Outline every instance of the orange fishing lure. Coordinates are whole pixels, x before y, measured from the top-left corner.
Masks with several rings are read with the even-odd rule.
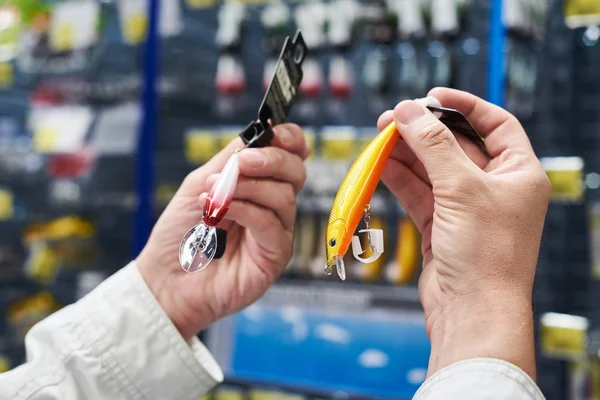
[[[378,259],[383,253],[383,231],[379,229],[371,229],[367,227],[358,233],[367,233],[373,254],[365,259],[360,256],[364,253],[359,240],[354,234],[364,215],[367,223],[370,209],[369,203],[375,191],[391,152],[400,137],[393,121],[377,135],[362,152],[350,169],[343,181],[337,193],[331,210],[326,233],[326,254],[327,260],[325,271],[329,276],[335,267],[339,276],[343,280],[347,279],[343,258],[352,243],[354,257],[360,262],[369,263]],[[438,101],[432,98],[417,100],[427,106],[431,105],[437,107],[441,106]]]

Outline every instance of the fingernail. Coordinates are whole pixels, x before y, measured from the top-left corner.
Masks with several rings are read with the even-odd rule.
[[[421,118],[425,115],[425,109],[421,105],[414,101],[406,101],[399,107],[398,118],[398,122],[403,125],[409,125]]]
[[[428,96],[428,97],[417,99],[414,101],[426,107],[429,106],[437,107],[441,107],[441,104],[438,99],[432,96]]]
[[[288,144],[292,142],[293,138],[293,137],[292,133],[288,130],[284,128],[280,127],[278,130],[277,135],[284,144]]]
[[[261,167],[265,165],[266,159],[264,155],[261,151],[253,149],[248,149],[239,153],[241,157],[246,160],[249,165],[255,168]]]

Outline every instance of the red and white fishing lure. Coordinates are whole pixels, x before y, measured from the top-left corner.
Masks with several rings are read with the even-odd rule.
[[[238,179],[239,173],[238,151],[230,157],[221,173],[214,184],[205,202],[202,221],[188,231],[184,237],[180,246],[179,258],[182,268],[187,272],[196,272],[202,270],[213,260],[218,248],[218,243],[217,226],[221,221],[227,212],[231,203]]]

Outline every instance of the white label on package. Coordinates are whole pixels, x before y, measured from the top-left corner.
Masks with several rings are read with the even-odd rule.
[[[132,43],[138,43],[144,40],[147,30],[149,4],[148,0],[120,0],[118,4],[122,32],[126,41]],[[172,36],[179,33],[181,29],[181,7],[179,1],[173,0],[160,0],[159,13],[160,17],[159,26],[159,35],[166,37]]]
[[[97,25],[100,13],[100,6],[96,1],[88,0],[82,1],[73,1],[57,4],[54,10],[52,17],[50,33],[50,43],[53,48],[60,51],[81,50],[89,47],[97,42]]]
[[[35,149],[41,153],[67,153],[80,150],[83,146],[85,137],[89,130],[93,117],[93,112],[89,107],[75,106],[62,106],[41,110],[36,110],[33,120],[33,124],[34,136],[33,140]]]

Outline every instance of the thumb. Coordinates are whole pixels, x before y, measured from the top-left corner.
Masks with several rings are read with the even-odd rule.
[[[404,140],[424,166],[433,186],[466,173],[474,170],[475,165],[464,152],[452,132],[424,106],[418,102],[409,100],[399,103],[394,110],[394,120],[398,131]]]

